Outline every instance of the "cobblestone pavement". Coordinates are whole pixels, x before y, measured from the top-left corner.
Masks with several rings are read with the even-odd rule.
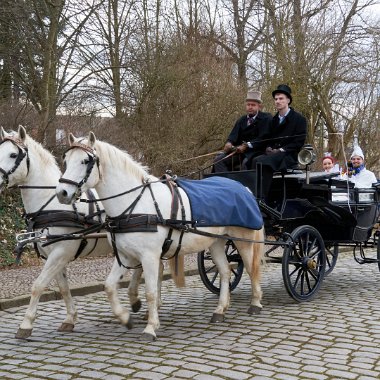
[[[280,265],[268,265],[263,275],[264,309],[260,315],[250,317],[247,313],[249,294],[248,280],[245,276],[231,297],[231,306],[226,315],[226,322],[215,325],[208,323],[218,298],[206,290],[198,276],[187,277],[187,288],[175,289],[171,280],[163,283],[163,306],[160,311],[161,323],[157,341],[147,343],[139,339],[145,324],[143,320],[144,308],[135,316],[135,328],[129,331],[119,325],[112,315],[103,292],[76,298],[79,320],[73,333],[60,333],[56,331],[64,317],[65,312],[62,301],[54,301],[41,304],[32,337],[27,342],[13,339],[26,307],[13,308],[0,312],[0,379],[7,379],[137,379],[194,379],[198,380],[229,379],[378,379],[380,372],[380,302],[379,298],[380,276],[377,265],[359,265],[348,255],[339,258],[336,268],[326,279],[318,295],[313,301],[300,304],[294,302],[287,294],[282,282]],[[123,302],[127,304],[126,289],[120,289]]]

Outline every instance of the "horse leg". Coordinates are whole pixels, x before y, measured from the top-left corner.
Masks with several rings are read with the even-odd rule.
[[[262,300],[262,294],[260,282],[261,282],[261,268],[262,262],[264,255],[264,244],[258,243],[252,243],[236,242],[237,247],[242,258],[246,269],[251,281],[251,290],[252,296],[250,305],[248,311],[249,314],[259,314],[262,309],[261,298]],[[260,241],[264,241],[264,234],[263,229],[254,231],[253,236],[247,237],[253,240]]]
[[[52,280],[58,273],[62,273],[63,269],[72,258],[73,257],[67,255],[61,247],[51,252],[40,274],[34,282],[31,291],[31,299],[23,320],[15,336],[17,339],[26,339],[31,335],[33,327],[33,323],[36,317],[37,311],[37,306],[42,293]]]
[[[158,295],[157,308],[159,309],[162,305],[162,299],[161,294],[162,284],[164,269],[164,265],[161,259],[160,262],[160,269],[159,276],[158,291]],[[147,310],[145,314],[143,319],[146,320],[150,319],[149,318],[149,310]]]
[[[142,339],[150,341],[156,340],[156,331],[160,326],[158,314],[158,307],[161,284],[160,265],[160,256],[158,255],[154,256],[153,252],[146,255],[146,258],[143,258],[142,264],[144,269],[145,286],[145,290],[146,298],[148,309],[148,322],[143,332]]]
[[[72,332],[77,318],[77,311],[69,288],[67,276],[66,272],[66,268],[65,268],[55,276],[61,294],[66,306],[67,314],[65,319],[61,325],[58,329],[58,331],[63,332]]]
[[[163,260],[160,260],[159,267],[159,274],[158,291],[158,299],[157,304],[158,310],[162,305],[162,299],[161,295],[162,285],[164,270],[164,265],[162,261]]]
[[[118,283],[120,279],[124,276],[125,272],[125,268],[120,266],[119,265],[117,260],[114,260],[114,262],[110,272],[105,282],[105,291],[109,300],[111,308],[115,316],[119,319],[121,323],[129,329],[133,328],[133,323],[132,318],[130,314],[127,309],[123,307],[118,297]],[[136,283],[137,278],[135,276],[132,281]],[[131,292],[135,294],[133,289]]]
[[[217,239],[210,248],[210,252],[213,260],[219,272],[220,278],[220,292],[218,305],[213,314],[211,319],[211,323],[224,322],[224,315],[229,306],[230,298],[230,291],[229,287],[231,272],[228,261],[224,252],[225,244],[225,240]]]
[[[141,268],[133,269],[132,277],[130,281],[130,283],[128,287],[128,293],[132,310],[135,313],[139,311],[141,307],[141,301],[138,296],[138,289],[143,271],[141,266]]]

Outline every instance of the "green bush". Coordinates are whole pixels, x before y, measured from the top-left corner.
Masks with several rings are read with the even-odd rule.
[[[11,265],[15,263],[15,256],[13,253],[16,243],[15,234],[25,228],[25,223],[22,217],[23,209],[21,198],[19,194],[3,192],[0,197],[0,267],[3,267]]]

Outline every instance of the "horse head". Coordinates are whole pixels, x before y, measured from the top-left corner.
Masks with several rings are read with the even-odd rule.
[[[29,171],[29,160],[28,149],[26,143],[27,134],[25,128],[21,126],[19,126],[18,132],[13,132],[7,133],[1,126],[0,133],[0,192],[3,187],[22,183],[28,175]]]
[[[65,170],[56,189],[56,193],[58,198],[61,203],[68,204],[72,203],[80,196],[82,192],[94,187],[101,179],[99,164],[99,160],[95,150],[96,138],[94,133],[90,132],[87,139],[81,138],[76,138],[71,132],[68,138],[69,142],[69,146],[64,155],[64,164]]]

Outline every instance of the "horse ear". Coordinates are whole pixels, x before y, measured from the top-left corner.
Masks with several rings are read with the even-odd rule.
[[[24,141],[25,143],[25,141],[27,134],[26,130],[25,129],[22,125],[19,125],[18,131],[19,137],[23,143]]]
[[[89,145],[93,148],[95,144],[96,140],[96,138],[95,134],[91,131],[89,134],[88,141]]]
[[[71,133],[69,133],[68,140],[70,145],[71,145],[75,142],[75,138],[73,134]]]

